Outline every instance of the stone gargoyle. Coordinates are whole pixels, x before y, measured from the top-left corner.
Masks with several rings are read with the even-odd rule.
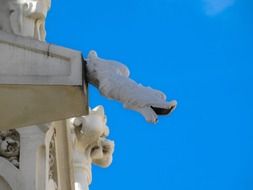
[[[89,152],[92,159],[92,162],[100,166],[105,167],[109,166],[111,164],[112,160],[112,154],[114,150],[114,142],[110,140],[106,139],[106,138],[109,134],[109,129],[106,124],[106,117],[104,113],[104,109],[103,106],[98,106],[91,110],[89,111],[89,115],[81,117],[75,118],[74,117],[73,124],[75,128],[75,146],[79,151],[83,152],[84,148],[86,151],[88,146],[91,147]]]
[[[125,108],[131,109],[136,111],[142,114],[148,122],[156,123],[158,119],[158,115],[166,115],[171,113],[175,108],[177,103],[175,100],[168,102],[166,100],[166,96],[163,92],[153,89],[149,87],[145,87],[137,83],[133,80],[129,78],[130,73],[128,68],[123,64],[116,61],[108,60],[103,59],[99,58],[96,52],[92,50],[89,53],[87,59],[87,74],[88,82],[98,88],[101,94],[106,97],[123,103]]]
[[[106,138],[109,134],[109,129],[106,125],[106,117],[104,113],[104,108],[101,106],[97,106],[97,107],[89,111],[89,115],[72,119],[71,121],[72,135],[74,171],[75,175],[76,182],[75,183],[76,189],[88,189],[88,185],[92,182],[91,165],[92,163],[102,167],[108,167],[112,162],[112,155],[114,151],[114,142]]]

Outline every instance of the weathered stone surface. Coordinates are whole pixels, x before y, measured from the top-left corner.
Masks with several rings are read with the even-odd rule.
[[[82,86],[84,81],[83,63],[81,54],[80,52],[42,42],[28,38],[18,36],[0,31],[0,93],[0,113],[1,117],[0,124],[0,129],[9,129],[21,127],[53,121],[65,119],[76,116],[86,115],[88,110],[87,105],[87,101],[86,86]]]
[[[91,110],[90,109],[89,115],[77,118],[74,118],[68,121],[68,126],[71,132],[72,146],[71,145],[73,160],[74,175],[75,183],[75,190],[88,190],[92,180],[92,171],[91,167],[92,163],[102,167],[108,167],[112,162],[112,157],[114,150],[114,142],[108,139],[107,138],[109,134],[109,129],[106,124],[106,117],[103,106],[98,106]]]
[[[51,0],[0,0],[0,30],[1,30],[18,35],[32,38],[43,41],[45,40],[46,33],[45,28],[45,21],[47,14],[48,10],[51,5]]]
[[[82,57],[80,52],[62,47],[54,45],[28,38],[14,35],[10,34],[0,31],[0,77],[0,84],[25,84],[48,85],[77,85],[81,86],[83,81],[82,64]]]
[[[1,117],[0,124],[0,130],[7,129],[23,127],[35,124],[46,123],[52,121],[60,120],[76,116],[86,115],[88,113],[87,104],[87,96],[84,91],[80,87],[76,86],[45,86],[23,85],[15,86],[17,85],[0,85],[0,105],[1,103],[0,112]]]
[[[110,99],[116,100],[123,103],[124,107],[138,112],[144,116],[147,122],[157,123],[158,119],[158,115],[166,115],[171,113],[176,107],[177,103],[175,100],[169,101],[166,100],[166,95],[162,92],[158,90],[143,86],[144,85],[139,84],[130,78],[130,72],[127,66],[117,61],[112,60],[108,60],[100,58],[94,50],[89,52],[87,60],[87,78],[88,82],[94,85],[99,90],[101,94]]]

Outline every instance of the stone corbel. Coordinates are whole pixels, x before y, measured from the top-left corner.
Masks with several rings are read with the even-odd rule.
[[[111,164],[112,160],[112,156],[114,149],[114,142],[105,138],[109,135],[109,130],[106,124],[106,117],[104,114],[104,110],[102,106],[99,106],[90,111],[89,115],[77,118],[73,118],[71,122],[72,122],[72,131],[73,153],[74,170],[75,184],[75,190],[88,190],[90,184],[92,180],[91,164],[93,163],[102,167],[107,167]]]

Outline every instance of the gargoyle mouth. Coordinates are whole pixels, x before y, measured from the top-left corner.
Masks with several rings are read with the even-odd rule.
[[[175,109],[176,105],[172,105],[168,108],[163,108],[155,107],[151,106],[151,107],[156,114],[159,115],[168,115],[169,114]]]

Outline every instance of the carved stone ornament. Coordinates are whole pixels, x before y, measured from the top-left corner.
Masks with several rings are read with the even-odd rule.
[[[29,37],[39,40],[44,41],[46,36],[45,25],[45,19],[47,15],[47,12],[51,5],[51,0],[0,0],[0,30],[1,30],[18,35]]]
[[[92,180],[91,165],[93,163],[102,167],[107,167],[111,164],[112,160],[112,156],[114,149],[114,142],[105,138],[109,135],[109,129],[106,125],[106,117],[104,114],[104,109],[102,106],[98,106],[90,111],[89,115],[77,118],[73,118],[71,122],[72,124],[72,130],[73,152],[74,167],[75,181],[75,190],[88,190],[88,187]]]
[[[149,87],[145,87],[137,83],[129,78],[130,72],[128,68],[123,64],[116,61],[108,60],[103,59],[98,57],[97,53],[94,51],[90,51],[88,55],[87,62],[87,70],[88,82],[89,82],[99,89],[100,93],[106,97],[123,103],[125,108],[131,109],[136,111],[142,114],[148,122],[156,123],[158,119],[158,115],[163,115],[170,114],[175,108],[177,104],[175,100],[168,102],[166,100],[166,96],[163,92],[153,89]]]
[[[49,143],[48,162],[48,176],[47,189],[50,190],[57,190],[58,188],[58,180],[57,165],[56,150],[56,146],[55,141],[56,133],[55,129],[53,130],[49,131],[51,138]]]
[[[11,162],[12,164],[18,168],[19,168],[19,164],[20,148],[20,136],[18,132],[14,129],[10,129],[12,130],[0,131],[0,156],[5,158]]]

